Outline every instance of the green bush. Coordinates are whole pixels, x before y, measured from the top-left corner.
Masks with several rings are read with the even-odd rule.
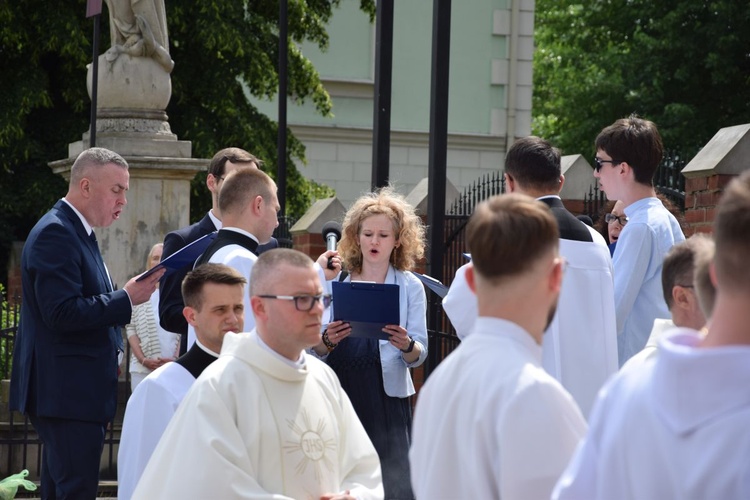
[[[4,287],[0,283],[0,329],[3,333],[0,337],[0,379],[9,378],[11,369],[12,357],[12,348],[9,343],[8,338],[4,333],[16,326],[16,316],[12,307],[6,300]]]

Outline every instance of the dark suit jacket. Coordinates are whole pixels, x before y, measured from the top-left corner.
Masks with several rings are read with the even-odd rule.
[[[194,266],[188,265],[180,269],[165,275],[160,282],[160,295],[159,310],[160,324],[164,329],[181,335],[181,346],[180,353],[185,354],[187,347],[187,335],[188,325],[183,315],[184,304],[181,293],[181,284],[186,275]],[[162,260],[201,237],[217,230],[208,213],[200,221],[190,226],[168,233],[164,238]],[[273,237],[270,242],[258,248],[259,252],[277,247],[279,242]]]
[[[22,253],[22,301],[20,322],[13,357],[10,402],[11,409],[39,416],[105,423],[113,418],[116,408],[117,380],[117,351],[123,347],[120,326],[130,322],[132,308],[127,293],[123,290],[112,291],[110,281],[97,246],[90,238],[76,213],[62,200],[42,217],[29,234]]]
[[[193,268],[192,264],[167,274],[161,279],[160,286],[159,316],[161,325],[165,330],[179,334],[186,340],[188,326],[183,314],[184,304],[181,293],[181,283],[188,272]],[[168,257],[199,238],[217,230],[208,214],[202,219],[193,225],[170,232],[164,238],[162,260]]]
[[[561,199],[557,197],[546,197],[538,200],[549,206],[552,213],[557,221],[561,239],[577,241],[593,242],[593,238],[587,226],[565,208]]]

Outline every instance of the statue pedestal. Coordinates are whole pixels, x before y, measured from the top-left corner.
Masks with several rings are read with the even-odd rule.
[[[97,109],[96,146],[112,150],[123,156],[129,164],[130,179],[127,197],[128,203],[120,218],[108,228],[97,229],[97,236],[103,256],[114,282],[121,287],[134,275],[145,270],[146,258],[151,246],[162,241],[165,233],[189,225],[190,183],[198,172],[206,169],[210,160],[191,158],[191,142],[178,140],[170,129],[167,116],[164,111],[169,95],[161,108],[154,109],[154,96],[150,91],[143,92],[143,81],[160,81],[158,88],[164,89],[164,81],[153,75],[164,74],[170,92],[169,75],[152,60],[140,57],[137,65],[131,56],[121,55],[112,67],[117,72],[127,63],[128,70],[139,76],[122,76],[118,78],[129,79],[128,83],[112,88],[117,82],[115,71],[107,75],[107,62],[100,59],[99,97]],[[73,162],[80,153],[89,147],[89,131],[82,135],[82,140],[69,144],[68,158],[49,163],[53,171],[68,179]],[[134,70],[141,62],[145,63],[147,70]],[[141,102],[135,97],[141,92]],[[113,96],[119,96],[113,105]],[[102,96],[109,96],[106,101]]]

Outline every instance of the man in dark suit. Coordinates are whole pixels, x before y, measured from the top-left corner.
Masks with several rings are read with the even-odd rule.
[[[212,208],[200,221],[192,225],[169,233],[165,236],[163,250],[162,260],[203,236],[222,228],[221,214],[218,202],[218,194],[226,175],[240,167],[253,167],[258,168],[262,165],[262,161],[243,149],[231,147],[223,149],[215,154],[209,165],[206,183],[212,197]],[[189,265],[173,272],[163,278],[160,288],[160,299],[159,308],[160,324],[164,329],[181,335],[180,355],[184,354],[187,350],[187,336],[188,326],[183,314],[184,304],[181,293],[181,284],[183,279],[194,266]],[[258,253],[278,247],[278,242],[274,237],[269,242],[258,247]]]
[[[41,482],[42,499],[95,498],[98,485],[99,466],[107,423],[114,417],[116,407],[118,354],[123,345],[119,325],[129,323],[133,306],[147,301],[155,289],[163,271],[138,282],[132,277],[121,290],[114,290],[109,274],[103,261],[92,228],[109,226],[118,219],[127,201],[125,194],[129,186],[128,164],[119,154],[102,148],[92,148],[80,154],[72,166],[68,193],[33,227],[22,252],[22,310],[14,354],[11,381],[10,408],[28,414],[43,443]]]

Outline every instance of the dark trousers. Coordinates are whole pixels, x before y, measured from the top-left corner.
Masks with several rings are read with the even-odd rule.
[[[43,444],[41,482],[41,499],[46,500],[86,500],[95,499],[97,494],[100,463],[106,428],[106,424],[91,422],[34,416],[29,417]]]

